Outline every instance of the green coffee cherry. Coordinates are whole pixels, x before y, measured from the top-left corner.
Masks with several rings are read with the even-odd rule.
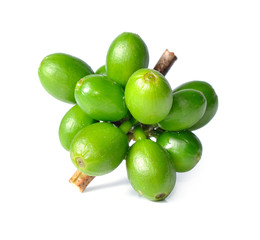
[[[106,66],[104,65],[102,66],[101,67],[97,69],[96,74],[107,75],[106,70]]]
[[[170,86],[168,82],[164,76],[158,72],[154,70],[146,69],[140,69],[133,74],[130,78],[126,86],[125,91],[125,100],[128,108],[130,112],[136,120],[144,124],[154,124],[158,122],[163,120],[168,114],[171,108],[172,104],[172,91]]]
[[[176,132],[165,132],[160,135],[157,139],[157,142],[170,153],[171,157],[171,159],[177,172],[186,172],[194,168],[201,158],[202,152],[202,145],[200,141],[196,135],[191,132],[187,130],[186,131]]]
[[[158,144],[148,139],[144,139],[136,142],[130,149],[126,160],[127,172],[129,180],[132,186],[138,193],[142,195],[146,198],[150,200],[156,201],[164,199],[170,194],[175,185],[176,179],[176,173],[171,160],[169,153]]]
[[[65,114],[60,124],[59,129],[59,137],[61,144],[66,150],[70,150],[70,146],[73,139],[78,132],[85,127],[95,122],[95,120],[94,120],[87,115],[78,105],[75,105]]]
[[[93,71],[88,64],[81,60],[75,57],[71,56],[67,54],[60,53],[56,53],[47,56],[43,59],[38,70],[38,73],[41,83],[48,93],[54,97],[62,101],[70,103],[75,103],[74,93],[75,85],[81,78],[85,76],[93,73]]]
[[[205,97],[207,101],[207,105],[206,110],[202,118],[189,129],[191,130],[195,130],[200,128],[204,126],[213,118],[217,111],[218,107],[218,97],[216,93],[210,84],[206,82],[202,81],[192,81],[183,84],[174,90],[174,93],[184,89],[192,89],[200,91]]]
[[[206,99],[202,93],[196,90],[188,89],[189,90],[184,90],[173,93],[173,103],[170,111],[166,118],[161,121],[159,125],[162,129],[170,131],[178,131],[190,128],[197,122],[201,119],[205,112],[206,106],[207,104]]]
[[[149,56],[148,52],[147,47],[143,41],[138,35],[133,33],[126,32],[119,35],[112,43],[109,48],[106,59],[106,64],[107,76],[118,83],[124,87],[126,84],[130,76],[136,71],[141,68],[147,68],[149,61]]]
[[[127,113],[127,108],[124,99],[124,91],[120,85],[112,81],[106,76],[93,74],[85,77],[80,80],[76,85],[75,92],[75,97],[78,105],[92,118],[96,120],[109,121],[117,121],[125,117]]]
[[[125,133],[118,128],[112,124],[103,122],[101,123],[95,123],[88,126],[82,129],[75,137],[72,142],[70,152],[72,161],[79,171],[91,176],[98,176],[106,174],[114,170],[122,161],[124,159],[128,149],[128,139]]]

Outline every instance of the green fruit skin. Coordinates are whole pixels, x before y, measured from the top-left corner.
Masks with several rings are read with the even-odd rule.
[[[139,69],[148,67],[149,59],[149,55],[147,47],[143,40],[138,35],[133,33],[125,32],[118,36],[112,43],[109,48],[106,59],[106,65],[107,73],[108,77],[115,81],[124,87],[126,84],[129,78],[133,73]]]
[[[95,122],[95,120],[94,120],[87,115],[78,105],[75,105],[66,113],[61,121],[59,128],[59,137],[61,144],[65,149],[69,151],[70,150],[70,146],[73,139],[78,132],[85,127]]]
[[[125,91],[125,99],[128,109],[135,119],[144,124],[153,124],[157,123],[165,118],[168,114],[171,108],[172,104],[172,91],[170,86],[168,82],[164,76],[158,72],[154,70],[146,69],[138,69],[130,78],[126,86]]]
[[[56,53],[47,56],[43,59],[38,70],[38,74],[42,85],[48,93],[59,100],[69,103],[75,103],[74,92],[75,86],[78,80],[85,76],[93,73],[93,71],[89,65],[83,61],[77,58],[67,54],[61,53]]]
[[[170,131],[178,131],[190,128],[197,122],[200,120],[203,115],[204,115],[207,103],[206,99],[202,93],[196,90],[189,89],[185,90],[179,91],[173,94],[173,103],[171,109],[169,113],[165,119],[158,124],[162,129]]]
[[[82,129],[75,137],[72,142],[70,152],[72,161],[79,171],[91,176],[98,176],[106,174],[114,170],[122,161],[125,157],[128,149],[128,139],[126,135],[120,129],[109,123],[101,122],[103,123],[95,123],[88,126]]]
[[[177,172],[186,172],[194,168],[201,158],[202,152],[202,145],[198,137],[190,131],[186,130],[187,131],[175,132],[165,132],[159,135],[158,139],[157,137],[157,142],[170,153],[174,166]]]
[[[76,85],[75,92],[75,96],[77,104],[92,118],[96,120],[109,121],[117,121],[121,119],[126,116],[127,112],[127,108],[124,99],[124,91],[122,87],[118,84],[112,81],[106,76],[93,74],[94,75],[89,75],[81,79]]]
[[[106,70],[106,66],[104,65],[102,66],[101,67],[97,69],[96,74],[107,75]]]
[[[189,129],[191,130],[195,130],[200,128],[204,126],[213,118],[217,111],[218,107],[218,97],[215,91],[209,83],[202,81],[192,81],[185,83],[173,90],[176,92],[185,89],[194,89],[200,91],[205,97],[207,101],[207,105],[206,110],[202,118],[195,124]]]
[[[150,200],[156,201],[164,199],[170,194],[173,189],[175,185],[176,179],[176,172],[171,161],[171,158],[167,151],[158,144],[148,139],[146,139],[137,141],[130,149],[126,161],[127,170],[128,178],[132,186],[138,193],[142,195],[146,198]]]

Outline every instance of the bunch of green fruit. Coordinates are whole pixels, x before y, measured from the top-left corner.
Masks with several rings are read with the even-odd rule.
[[[176,172],[186,172],[192,169],[200,160],[202,153],[202,146],[200,140],[191,131],[201,128],[212,119],[218,109],[218,97],[210,84],[202,81],[193,81],[185,83],[173,90],[164,76],[176,58],[169,60],[163,55],[154,69],[148,69],[149,55],[147,47],[143,40],[137,34],[129,33],[122,33],[112,42],[107,53],[106,64],[98,69],[95,73],[87,63],[75,57],[62,53],[50,54],[42,60],[38,72],[40,80],[44,88],[54,97],[62,101],[75,104],[65,115],[61,121],[59,129],[59,137],[62,146],[70,152],[71,159],[81,177],[77,177],[78,185],[86,187],[89,176],[95,177],[106,174],[114,170],[125,158],[128,178],[132,186],[138,193],[151,200],[158,201],[166,198],[174,188],[176,180]]]

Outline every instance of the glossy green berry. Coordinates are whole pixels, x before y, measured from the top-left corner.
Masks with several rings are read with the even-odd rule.
[[[214,116],[216,114],[218,107],[218,97],[215,91],[209,83],[202,81],[192,81],[183,84],[175,89],[174,88],[174,92],[176,92],[185,89],[194,89],[200,91],[205,97],[207,101],[207,105],[206,110],[202,118],[189,129],[191,130],[195,130],[200,128],[207,124]]]
[[[197,122],[200,120],[203,115],[204,115],[207,103],[206,99],[202,93],[196,90],[188,89],[189,90],[184,90],[173,93],[173,103],[170,111],[166,118],[161,121],[159,125],[162,129],[170,131],[178,131],[190,128]]]
[[[101,123],[95,123],[88,126],[82,129],[75,137],[72,142],[70,152],[72,161],[77,168],[77,169],[86,174],[92,176],[98,176],[106,174],[114,170],[122,161],[125,157],[128,149],[128,139],[125,133],[118,128],[112,124],[103,122]]]
[[[70,146],[73,139],[78,132],[85,127],[95,122],[95,120],[94,120],[87,115],[78,105],[75,105],[65,114],[60,124],[59,129],[59,137],[61,144],[66,150],[70,150]]]
[[[127,108],[124,99],[124,91],[122,87],[118,84],[112,81],[106,76],[93,74],[85,77],[80,80],[76,85],[75,92],[75,96],[77,104],[92,118],[96,120],[109,121],[117,121],[125,117],[127,113]]]
[[[38,70],[38,73],[41,83],[48,93],[54,97],[62,101],[70,103],[75,103],[74,93],[75,85],[81,78],[85,76],[93,73],[93,71],[88,64],[81,60],[75,57],[71,56],[67,54],[60,53],[56,53],[47,56],[43,59]]]
[[[96,74],[107,75],[106,70],[106,66],[104,65],[102,66],[101,67],[97,69]]]
[[[136,71],[141,68],[147,68],[149,61],[149,56],[147,47],[143,40],[136,34],[127,32],[126,32],[119,35],[112,43],[109,48],[106,59],[106,68],[108,77],[115,81],[124,87],[126,84],[130,76]]]
[[[127,170],[128,178],[132,186],[138,193],[142,195],[146,198],[150,200],[156,201],[161,200],[167,197],[171,192],[175,185],[176,177],[176,172],[171,161],[171,158],[168,152],[159,145],[159,144],[147,139],[137,141],[130,149],[126,161]]]
[[[191,132],[187,130],[186,131],[176,132],[165,132],[160,135],[157,139],[157,142],[169,152],[175,168],[177,172],[186,172],[192,169],[198,163],[201,158],[202,152],[202,145],[200,141],[196,135]]]
[[[146,69],[141,69],[132,74],[126,86],[125,91],[125,100],[128,108],[130,112],[136,120],[144,124],[154,124],[164,119],[168,114],[171,108],[172,104],[172,91],[170,86],[168,82],[164,76],[158,72],[154,70]]]

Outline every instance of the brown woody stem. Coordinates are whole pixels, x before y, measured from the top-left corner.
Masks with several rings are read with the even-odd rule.
[[[173,64],[177,59],[177,58],[173,52],[169,52],[168,49],[166,49],[159,60],[154,68],[156,70],[160,72],[161,74],[166,75],[169,70]],[[76,186],[80,191],[81,192],[83,192],[91,181],[96,177],[92,176],[89,176],[77,170],[74,174],[70,179],[69,182]],[[129,137],[129,142],[132,138],[133,140],[133,134],[131,133],[127,136]]]
[[[173,52],[169,52],[168,49],[166,49],[157,63],[154,68],[156,70],[160,72],[161,74],[166,75],[169,70],[173,64],[177,59],[177,58]]]
[[[69,182],[76,186],[80,191],[81,192],[83,192],[88,185],[95,177],[93,176],[89,176],[83,173],[78,170],[77,170],[70,179]]]

